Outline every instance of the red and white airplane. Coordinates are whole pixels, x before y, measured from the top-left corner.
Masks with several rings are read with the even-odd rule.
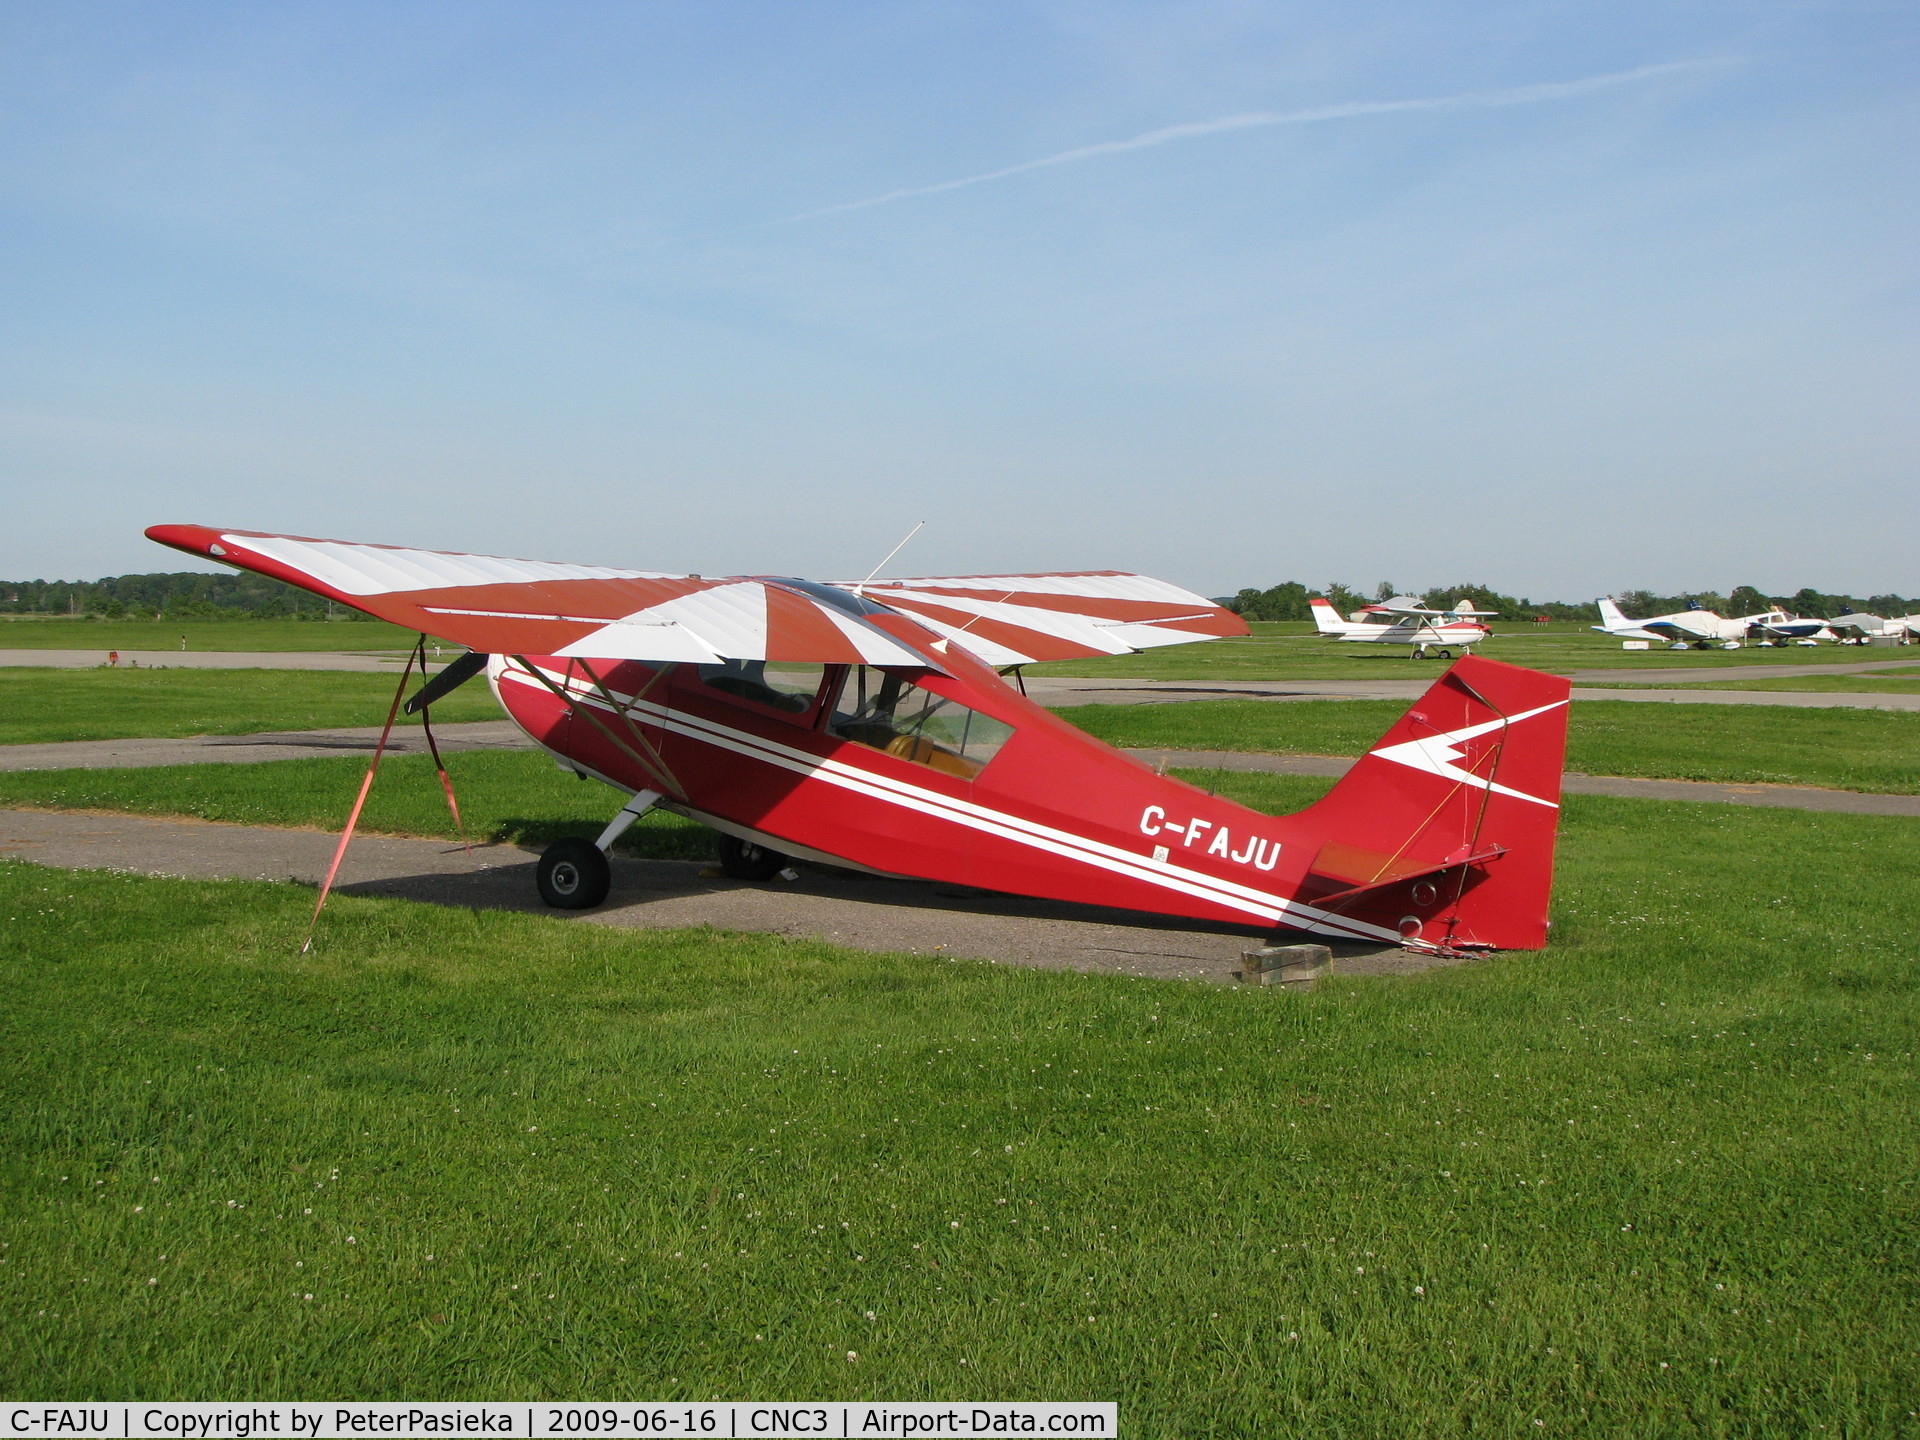
[[[785,577],[704,577],[498,558],[166,524],[145,532],[159,543],[283,581],[470,650],[412,697],[417,710],[484,669],[506,712],[562,766],[631,796],[597,841],[562,839],[541,856],[537,879],[549,905],[586,909],[609,892],[608,846],[655,804],[720,831],[724,866],[739,878],[769,878],[794,858],[1029,896],[1440,952],[1542,946],[1546,938],[1569,681],[1471,656],[1453,665],[1324,798],[1298,813],[1272,818],[1158,773],[1050,714],[1003,678],[1023,665],[1247,634],[1239,617],[1173,585],[1117,572],[820,583]]]

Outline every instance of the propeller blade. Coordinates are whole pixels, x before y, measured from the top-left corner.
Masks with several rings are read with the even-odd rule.
[[[405,713],[411,716],[447,695],[484,669],[490,657],[486,652],[467,651],[426,682],[403,706]]]

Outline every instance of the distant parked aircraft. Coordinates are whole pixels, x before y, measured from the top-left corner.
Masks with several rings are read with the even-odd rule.
[[[1737,648],[1748,641],[1761,645],[1797,643],[1813,644],[1820,639],[1836,639],[1826,620],[1791,615],[1776,609],[1742,617],[1726,618],[1695,604],[1685,610],[1638,621],[1626,617],[1615,600],[1608,596],[1597,601],[1603,622],[1589,628],[1624,640],[1664,641],[1675,649],[1712,647]]]
[[[1832,640],[1836,638],[1827,621],[1816,618],[1793,616],[1777,609],[1756,616],[1746,617],[1750,637],[1758,644],[1814,643],[1821,639]]]
[[[1747,637],[1750,617],[1729,620],[1694,604],[1686,610],[1640,620],[1628,619],[1612,597],[1604,597],[1597,601],[1603,621],[1590,629],[1626,640],[1664,641],[1676,649],[1738,646]]]
[[[1668,639],[1667,635],[1644,627],[1641,622],[1627,618],[1612,597],[1603,597],[1597,602],[1603,622],[1588,628],[1624,640],[1658,641]]]
[[[1492,633],[1481,621],[1499,613],[1474,609],[1470,600],[1463,599],[1451,610],[1431,609],[1414,596],[1400,596],[1360,608],[1346,621],[1329,601],[1321,597],[1309,601],[1319,634],[1341,641],[1410,645],[1409,658],[1423,658],[1433,649],[1443,658],[1451,659],[1454,646],[1471,655],[1471,646],[1485,641]]]
[[[1904,644],[1920,629],[1920,615],[1887,619],[1864,613],[1852,612],[1826,622],[1842,643],[1861,643],[1868,639],[1885,638]]]

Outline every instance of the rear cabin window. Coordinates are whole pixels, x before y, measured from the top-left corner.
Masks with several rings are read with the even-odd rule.
[[[825,675],[826,666],[816,663],[781,662],[730,659],[723,663],[695,666],[704,684],[724,694],[749,701],[800,720],[812,712]]]
[[[851,667],[842,685],[829,727],[835,735],[959,778],[973,779],[1014,733],[1011,726],[924,689],[896,675],[862,666]]]

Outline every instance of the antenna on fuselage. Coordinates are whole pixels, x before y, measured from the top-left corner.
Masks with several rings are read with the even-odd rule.
[[[852,588],[856,595],[863,594],[864,588],[925,525],[927,521],[921,520],[908,533],[874,568],[865,579]]]

